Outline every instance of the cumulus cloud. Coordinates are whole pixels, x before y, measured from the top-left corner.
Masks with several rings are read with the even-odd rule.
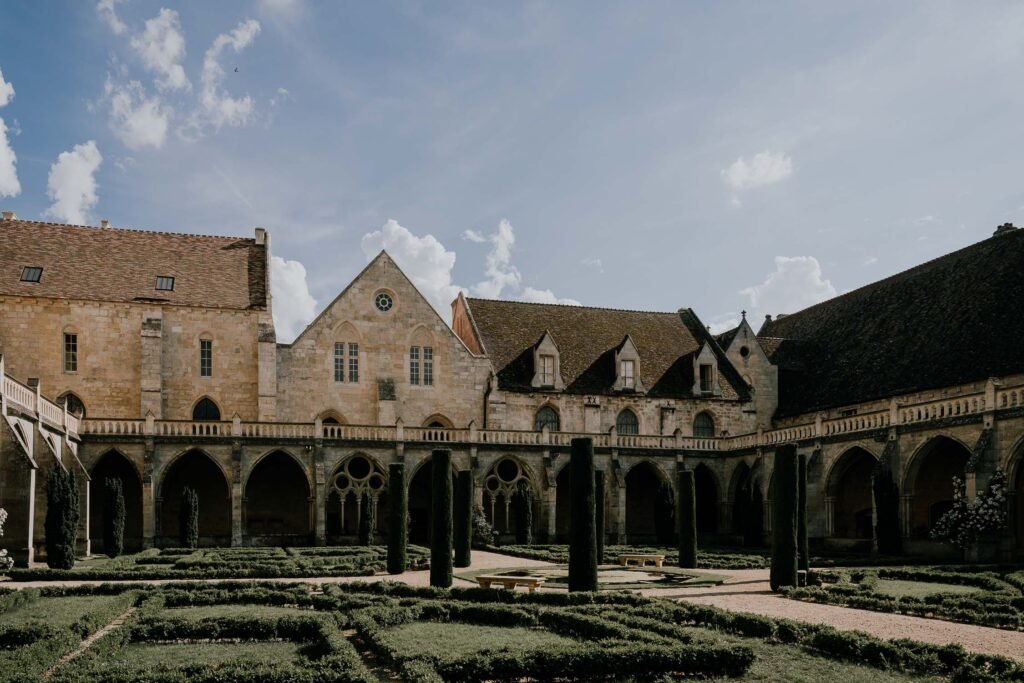
[[[727,168],[721,171],[721,175],[727,184],[735,190],[742,190],[777,183],[787,178],[792,174],[793,166],[791,157],[785,154],[769,151],[765,151],[757,154],[749,161],[741,157]]]
[[[771,314],[792,313],[835,296],[837,291],[830,281],[824,279],[820,265],[816,258],[809,256],[801,256],[791,257],[777,256],[775,260],[776,271],[767,276],[765,281],[757,285],[741,290],[740,294],[748,297],[752,308]]]
[[[20,194],[21,189],[16,170],[17,157],[8,140],[6,123],[0,116],[0,197],[14,197]]]
[[[148,146],[159,148],[163,145],[169,125],[171,109],[164,105],[157,96],[147,97],[142,84],[138,81],[131,81],[126,85],[116,85],[108,79],[105,89],[110,101],[109,127],[127,148],[136,149]]]
[[[453,283],[453,270],[456,258],[455,252],[449,251],[433,235],[417,236],[393,219],[387,221],[381,229],[364,235],[361,241],[361,247],[368,260],[376,256],[382,249],[387,251],[398,265],[436,310],[447,320],[451,303],[462,289]]]
[[[509,221],[503,219],[499,224],[498,231],[487,238],[491,242],[492,246],[486,257],[485,266],[486,279],[476,284],[473,288],[473,292],[478,296],[486,298],[498,298],[506,288],[516,289],[520,286],[522,278],[520,272],[511,262],[512,248],[515,242],[514,231]]]
[[[224,91],[222,87],[225,73],[220,61],[221,56],[225,49],[230,48],[237,53],[252,44],[261,29],[259,22],[251,19],[242,22],[231,32],[217,36],[205,54],[200,80],[201,84],[198,109],[194,112],[182,133],[187,137],[198,137],[207,126],[218,130],[224,126],[238,127],[246,125],[254,111],[254,101],[247,95],[240,98],[233,97]]]
[[[0,108],[5,106],[15,97],[15,91],[12,84],[5,81],[2,71],[0,68]]]
[[[317,303],[309,291],[305,268],[301,262],[293,260],[286,260],[277,256],[272,256],[271,265],[272,299],[273,317],[278,340],[284,343],[290,343],[316,315]]]
[[[131,46],[139,55],[145,67],[161,76],[156,82],[158,88],[162,90],[170,90],[191,89],[191,84],[181,63],[185,55],[185,40],[180,25],[178,12],[162,7],[156,17],[146,21],[143,32],[133,37],[130,42]]]
[[[83,144],[76,145],[72,150],[61,153],[55,163],[51,166],[48,178],[48,194],[53,201],[52,205],[46,210],[46,214],[71,224],[85,224],[87,220],[87,213],[98,201],[95,174],[102,162],[102,157],[94,141],[91,140]]]
[[[522,291],[517,299],[527,302],[535,303],[556,304],[580,306],[581,303],[575,299],[558,297],[550,290],[542,290],[527,286]]]
[[[125,0],[99,0],[96,6],[96,10],[108,25],[112,32],[118,35],[122,34],[127,30],[127,26],[118,16],[116,12],[116,5]]]

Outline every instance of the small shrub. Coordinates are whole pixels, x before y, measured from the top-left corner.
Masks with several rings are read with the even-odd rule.
[[[180,541],[183,548],[197,548],[199,537],[199,502],[198,495],[192,487],[185,487],[182,494],[180,514]]]
[[[78,488],[74,475],[64,470],[60,464],[54,464],[49,473],[47,483],[47,510],[44,524],[47,555],[47,563],[50,568],[70,570],[75,564],[75,548],[80,517]]]

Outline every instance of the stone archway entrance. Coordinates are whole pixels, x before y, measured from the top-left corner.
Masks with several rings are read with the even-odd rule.
[[[954,476],[963,480],[965,476],[965,467],[971,454],[966,447],[953,439],[943,436],[938,436],[930,440],[918,451],[907,477],[912,486],[912,497],[909,502],[909,528],[912,537],[925,538],[941,516],[952,507],[954,489],[952,480]],[[908,488],[905,483],[904,490]]]
[[[670,543],[674,528],[674,491],[658,470],[652,463],[644,461],[630,469],[626,476],[626,528],[627,542],[631,544],[656,543]]]
[[[713,474],[708,466],[702,463],[694,467],[694,476],[696,495],[696,524],[698,533],[704,535],[715,535],[718,531],[719,496],[717,483]]]
[[[197,492],[199,503],[199,529],[200,545],[211,545],[228,546],[231,542],[231,511],[230,488],[222,470],[209,456],[199,450],[192,450],[182,455],[169,465],[163,476],[160,491],[160,543],[165,546],[178,546],[180,542],[179,530],[181,502],[184,489],[190,487]]]
[[[868,451],[858,446],[844,452],[831,470],[827,484],[828,535],[833,538],[866,540],[873,537],[873,506],[872,475],[878,460]]]
[[[283,451],[277,451],[264,456],[250,472],[244,489],[245,531],[250,544],[302,544],[308,542],[312,533],[310,488],[306,473],[293,457]]]
[[[756,475],[745,463],[741,463],[733,475],[732,497],[733,531],[736,535],[742,536],[744,545],[756,546],[763,544],[764,522],[764,500],[759,481]]]
[[[143,502],[142,483],[135,468],[127,458],[114,449],[103,454],[90,471],[91,489],[89,504],[90,526],[90,537],[94,551],[103,551],[103,540],[105,493],[105,482],[109,479],[121,480],[126,512],[124,536],[124,552],[135,552],[143,547]]]
[[[432,456],[427,458],[415,473],[409,485],[408,502],[409,528],[409,542],[421,545],[429,545],[431,533],[432,507]],[[452,474],[454,491],[454,479],[455,475],[453,470]]]

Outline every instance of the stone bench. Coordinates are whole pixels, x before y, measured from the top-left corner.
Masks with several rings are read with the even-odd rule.
[[[625,553],[618,556],[620,566],[629,566],[630,562],[635,562],[638,566],[642,567],[646,566],[649,561],[653,562],[655,567],[662,567],[665,556],[661,554]]]
[[[544,583],[545,579],[531,577],[503,575],[482,575],[475,578],[479,585],[484,588],[490,588],[494,583],[507,589],[514,590],[519,585],[525,585],[531,594],[540,586]]]

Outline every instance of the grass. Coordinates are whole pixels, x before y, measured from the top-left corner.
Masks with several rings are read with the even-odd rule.
[[[93,666],[100,665],[104,668],[123,667],[141,671],[176,668],[188,664],[209,664],[218,665],[234,661],[275,663],[300,658],[303,645],[289,642],[264,641],[260,642],[225,643],[134,643],[99,661],[90,662],[84,659],[75,669],[88,671]]]
[[[454,623],[414,622],[390,630],[389,633],[398,646],[410,654],[435,656],[444,659],[453,659],[473,654],[482,650],[499,650],[524,651],[569,645],[575,641],[547,630]]]
[[[28,623],[44,623],[59,627],[66,627],[72,625],[97,607],[117,601],[118,596],[73,596],[69,597],[45,597],[12,610],[0,614],[0,625],[20,625]]]
[[[873,590],[880,594],[893,597],[908,597],[923,598],[930,595],[941,594],[960,594],[981,593],[982,589],[972,586],[943,583],[937,583],[890,579],[880,579]]]

